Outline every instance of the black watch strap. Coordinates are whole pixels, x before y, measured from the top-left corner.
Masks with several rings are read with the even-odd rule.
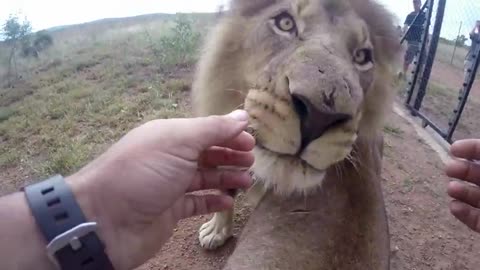
[[[50,257],[59,268],[63,270],[113,270],[113,267],[109,259],[104,250],[104,245],[95,233],[96,223],[87,221],[72,192],[62,176],[58,175],[47,180],[25,187],[24,189],[27,200],[33,215],[40,229],[48,243],[47,250]]]

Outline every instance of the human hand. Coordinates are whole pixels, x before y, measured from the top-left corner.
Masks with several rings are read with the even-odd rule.
[[[474,161],[480,159],[480,139],[469,139],[455,142],[450,149],[451,155],[455,158],[446,165],[446,174],[450,177],[465,181],[470,183],[455,181],[450,182],[448,186],[447,193],[454,199],[450,205],[450,210],[453,215],[463,223],[476,232],[480,232],[480,164]]]
[[[99,236],[105,244],[107,253],[117,270],[132,269],[142,264],[153,256],[170,237],[178,221],[191,216],[226,210],[233,207],[233,198],[226,195],[193,195],[189,192],[207,189],[229,189],[248,188],[251,184],[251,179],[246,170],[231,170],[215,168],[219,166],[250,167],[254,161],[252,150],[255,143],[254,138],[243,130],[247,127],[248,115],[243,111],[236,111],[228,116],[214,116],[202,118],[184,119],[156,120],[145,124],[131,131],[101,156],[77,173],[67,179],[88,219],[97,221],[99,226]]]

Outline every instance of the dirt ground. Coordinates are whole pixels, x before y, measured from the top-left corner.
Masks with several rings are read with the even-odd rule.
[[[449,128],[449,122],[453,121],[454,110],[459,106],[459,90],[461,89],[464,79],[462,70],[451,65],[436,61],[434,64],[430,79],[428,86],[427,92],[423,100],[422,106],[420,110],[426,117],[435,123],[446,134]],[[477,116],[480,115],[480,80],[478,76],[472,88],[464,110],[457,127],[453,135],[453,141],[466,138],[479,137],[480,131],[480,123]],[[406,97],[405,90],[406,86],[402,86],[402,92],[397,101],[404,103]]]
[[[464,74],[462,69],[455,68],[448,64],[443,63],[439,61],[436,61],[433,66],[433,67],[430,79],[435,82],[441,83],[441,84],[450,89],[456,90],[461,88],[464,80]],[[474,97],[480,98],[480,83],[477,82],[473,86],[471,91],[471,95],[476,96]]]
[[[449,179],[442,174],[443,164],[434,151],[422,141],[408,123],[398,116],[393,114],[389,118],[389,128],[385,131],[386,139],[383,175],[384,179],[383,185],[390,226],[391,238],[391,270],[447,270],[478,269],[480,262],[478,255],[480,248],[480,236],[473,233],[451,216],[448,210],[449,199],[446,195],[445,190]],[[241,199],[236,205],[237,211],[235,218],[235,237],[223,248],[214,252],[206,252],[199,247],[197,237],[197,230],[202,223],[208,220],[209,216],[204,216],[184,221],[179,226],[174,236],[156,257],[137,270],[160,269],[201,269],[210,270],[222,268],[234,248],[236,239],[239,235],[251,210]]]

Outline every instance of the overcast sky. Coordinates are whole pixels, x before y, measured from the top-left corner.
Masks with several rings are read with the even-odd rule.
[[[219,5],[227,3],[227,0],[118,0],[114,1],[102,0],[16,0],[0,0],[0,23],[2,24],[7,19],[9,14],[18,12],[29,19],[32,23],[35,31],[55,26],[62,25],[81,23],[104,18],[123,17],[152,13],[200,12],[214,12]],[[447,14],[445,18],[445,23],[443,28],[442,35],[451,36],[456,36],[461,21],[463,21],[462,33],[468,33],[476,19],[480,19],[480,0],[447,0]],[[411,11],[412,7],[411,0],[377,0],[385,5],[398,16],[399,23],[403,23],[405,16]]]

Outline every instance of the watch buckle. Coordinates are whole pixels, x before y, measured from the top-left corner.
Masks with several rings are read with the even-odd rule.
[[[60,265],[57,260],[55,256],[56,253],[67,246],[70,246],[73,250],[77,250],[82,248],[82,244],[80,238],[85,236],[92,232],[96,232],[97,226],[97,222],[87,222],[89,223],[84,223],[77,226],[57,236],[48,244],[46,248],[47,250],[47,254],[49,258],[55,265],[57,269],[61,270]]]

